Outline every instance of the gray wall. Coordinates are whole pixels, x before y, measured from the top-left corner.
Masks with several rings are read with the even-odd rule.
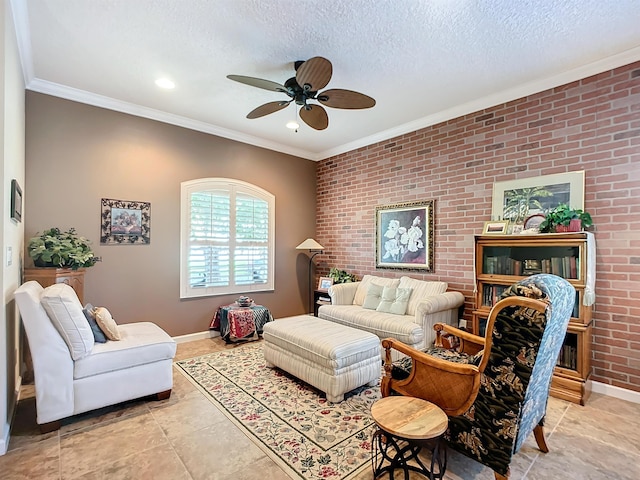
[[[216,308],[234,300],[238,295],[185,300],[179,299],[180,182],[205,177],[228,177],[250,182],[274,194],[276,198],[276,258],[275,291],[251,294],[256,302],[266,305],[276,318],[304,313],[308,300],[308,257],[295,250],[296,245],[315,234],[316,162],[259,148],[191,130],[33,92],[26,92],[26,176],[24,192],[25,245],[32,235],[54,226],[64,229],[72,227],[92,241],[95,253],[104,260],[86,271],[84,301],[108,308],[118,323],[153,321],[173,336],[205,331]],[[101,198],[151,202],[151,241],[149,245],[99,245]],[[25,266],[33,265],[25,251]]]

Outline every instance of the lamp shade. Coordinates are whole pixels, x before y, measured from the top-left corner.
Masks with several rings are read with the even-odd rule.
[[[296,249],[303,250],[324,250],[324,247],[318,243],[318,242],[311,238],[308,238],[296,247]]]

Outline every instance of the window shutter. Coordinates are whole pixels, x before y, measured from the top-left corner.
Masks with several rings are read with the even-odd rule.
[[[182,211],[181,230],[181,275],[180,280],[181,298],[270,290],[274,289],[274,261],[275,197],[268,192],[248,183],[232,179],[213,178],[184,181],[181,186]]]

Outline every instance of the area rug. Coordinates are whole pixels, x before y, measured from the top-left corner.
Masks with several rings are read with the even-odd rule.
[[[371,438],[375,428],[370,413],[371,404],[380,397],[379,387],[362,387],[345,395],[345,400],[338,404],[328,403],[321,392],[280,370],[266,367],[262,353],[262,345],[257,343],[176,362],[179,371],[185,375],[229,418],[258,446],[294,478],[311,479],[333,479],[340,480],[352,478],[366,468],[371,468]]]

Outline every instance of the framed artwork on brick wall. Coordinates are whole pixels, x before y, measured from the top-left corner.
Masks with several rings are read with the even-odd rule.
[[[434,200],[415,202],[376,207],[376,268],[386,268],[412,270],[434,271]]]
[[[544,214],[560,204],[566,204],[575,209],[584,209],[584,171],[571,172],[499,182],[495,182],[493,188],[492,215],[491,220],[508,220],[514,223],[521,223],[530,216],[536,214]]]

